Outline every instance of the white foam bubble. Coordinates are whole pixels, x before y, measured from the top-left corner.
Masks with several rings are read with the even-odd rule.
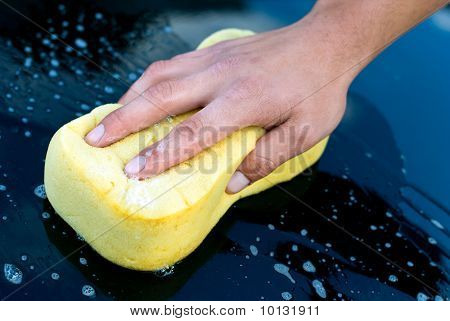
[[[44,184],[42,184],[38,186],[34,189],[34,194],[39,197],[43,199],[46,199],[47,197]]]
[[[81,289],[82,294],[88,297],[94,297],[96,294],[95,290],[92,286],[88,285],[83,285],[82,290]]]
[[[18,267],[13,264],[7,264],[9,263],[5,264],[4,265],[4,275],[6,280],[12,283],[17,285],[22,283],[23,278],[23,274],[22,272]]]

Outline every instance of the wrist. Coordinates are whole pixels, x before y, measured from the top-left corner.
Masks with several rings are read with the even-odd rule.
[[[363,40],[354,29],[357,27],[345,17],[350,13],[344,11],[348,10],[342,2],[336,3],[331,1],[325,5],[315,6],[311,12],[298,22],[291,26],[303,47],[306,42],[311,55],[315,57],[316,65],[326,81],[339,78],[339,81],[348,86],[363,68],[374,59],[376,55],[371,54],[373,51],[373,47],[367,40]],[[322,2],[318,0],[318,4]]]

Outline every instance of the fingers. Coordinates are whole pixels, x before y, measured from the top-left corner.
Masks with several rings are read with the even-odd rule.
[[[125,172],[129,177],[143,179],[159,174],[171,167],[191,158],[203,150],[213,145],[226,137],[233,132],[245,126],[245,114],[240,115],[235,112],[232,114],[231,102],[226,102],[222,99],[218,99],[176,127],[162,140],[145,149],[128,163],[125,168]]]
[[[229,194],[237,193],[252,183],[266,176],[275,170],[279,166],[288,160],[296,156],[311,147],[308,140],[310,128],[308,124],[299,125],[295,124],[291,121],[289,121],[275,128],[259,139],[253,151],[249,153],[231,178],[225,191]]]
[[[158,84],[147,89],[144,93],[133,100],[128,104],[118,109],[111,113],[102,120],[100,124],[89,133],[85,137],[86,142],[92,146],[99,147],[107,146],[123,138],[132,133],[137,132],[165,118],[170,115],[175,115],[204,105],[211,99],[210,95],[214,91],[216,84],[212,81],[206,82],[202,81],[203,75],[196,75],[178,80],[165,81]]]
[[[129,103],[143,93],[148,88],[166,80],[183,78],[205,68],[205,65],[208,61],[208,57],[204,57],[201,59],[191,59],[189,54],[185,54],[184,58],[178,59],[162,60],[152,63],[144,72],[138,80],[136,80],[123,96],[117,102],[124,105]]]

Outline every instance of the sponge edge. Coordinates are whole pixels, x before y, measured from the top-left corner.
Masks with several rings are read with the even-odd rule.
[[[138,270],[156,270],[177,262],[195,250],[231,205],[240,198],[257,193],[283,181],[289,180],[316,162],[323,152],[327,142],[327,137],[309,150],[283,164],[266,178],[256,182],[239,193],[232,195],[225,194],[226,183],[245,156],[253,149],[258,138],[264,134],[264,129],[251,127],[238,131],[192,159],[170,169],[161,175],[142,181],[128,179],[123,172],[125,164],[144,147],[163,138],[174,127],[193,113],[189,113],[168,119],[105,148],[94,148],[85,143],[84,136],[108,114],[121,106],[116,103],[97,107],[90,113],[72,121],[59,129],[52,139],[47,152],[44,181],[48,198],[58,214],[94,248],[103,257],[121,266]],[[235,29],[225,29],[211,35],[198,46],[203,48],[224,40],[251,35],[251,31]]]

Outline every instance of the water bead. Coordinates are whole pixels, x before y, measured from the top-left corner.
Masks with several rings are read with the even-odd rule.
[[[312,273],[316,272],[316,268],[315,267],[311,261],[305,261],[303,265],[303,269],[307,272]]]
[[[326,291],[321,281],[317,280],[313,280],[312,285],[314,288],[317,294],[318,295],[322,298],[326,298]]]
[[[292,295],[291,293],[286,291],[287,292],[282,292],[281,295],[283,299],[287,301],[292,299]]]

